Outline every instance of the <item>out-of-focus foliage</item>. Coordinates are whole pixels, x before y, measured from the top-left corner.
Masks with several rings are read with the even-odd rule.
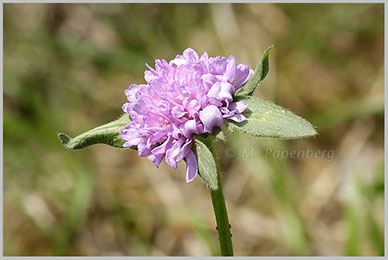
[[[142,83],[146,63],[152,65],[155,58],[170,59],[190,46],[200,53],[206,51],[212,56],[235,56],[238,61],[254,67],[263,49],[274,44],[270,59],[271,70],[255,96],[271,100],[305,118],[317,127],[318,137],[293,141],[259,140],[236,133],[227,136],[228,143],[216,142],[233,236],[235,255],[383,255],[384,251],[384,144],[384,4],[15,4],[5,3],[4,8],[4,122],[4,255],[212,255],[218,253],[215,225],[209,192],[200,177],[189,184],[185,184],[185,167],[181,165],[175,170],[162,163],[158,170],[145,158],[141,158],[132,150],[122,150],[100,145],[73,152],[64,150],[56,135],[61,130],[73,136],[117,118],[122,113],[121,106],[126,100],[124,90],[132,83]]]

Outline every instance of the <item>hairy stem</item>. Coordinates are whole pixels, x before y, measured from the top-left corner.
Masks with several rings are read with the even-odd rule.
[[[215,160],[217,165],[217,169],[218,189],[216,190],[211,190],[211,194],[212,202],[216,219],[217,227],[218,234],[219,238],[221,253],[222,256],[233,256],[233,249],[230,229],[231,227],[229,223],[225,201],[220,174],[219,167],[217,160]],[[206,144],[211,151],[215,159],[216,155],[213,143],[209,140]]]

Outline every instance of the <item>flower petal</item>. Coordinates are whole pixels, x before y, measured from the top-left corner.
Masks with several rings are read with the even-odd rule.
[[[207,94],[208,97],[216,97],[220,91],[221,90],[221,86],[220,82],[216,82],[216,83],[212,85],[212,86],[209,90]]]
[[[153,154],[149,156],[148,155],[148,159],[152,161],[157,168],[158,168],[161,162],[165,156],[164,154],[155,155]]]
[[[224,75],[224,71],[225,73],[227,59],[224,57],[218,56],[214,58],[209,58],[209,62],[210,72],[215,75]]]
[[[190,149],[187,154],[185,158],[186,158],[186,182],[188,183],[192,181],[196,176],[198,171],[198,167],[197,162],[195,155],[191,149]]]
[[[217,80],[216,76],[210,73],[208,73],[201,76],[201,77],[203,84],[209,89],[212,85],[213,87],[213,84],[217,82]]]
[[[146,85],[140,85],[132,84],[126,91],[125,89],[125,94],[130,102],[137,101],[140,99],[140,90]]]
[[[243,114],[237,113],[239,114],[235,114],[225,119],[227,119],[232,120],[239,123],[247,119]]]
[[[234,85],[235,89],[236,90],[244,84],[250,77],[250,70],[247,64],[238,64],[237,67],[235,77],[235,81],[233,85]]]
[[[186,157],[187,153],[191,150],[192,144],[192,139],[187,139],[185,144],[182,147],[178,155],[177,156],[177,160],[178,162],[182,160],[182,159]]]
[[[183,57],[189,61],[197,61],[199,58],[199,56],[196,51],[195,51],[191,48],[187,48],[183,53]]]
[[[191,119],[193,120],[186,121],[186,122],[183,126],[181,130],[182,130],[182,132],[186,138],[192,138],[192,135],[195,134],[199,134],[198,129],[198,124],[195,119]]]
[[[179,153],[181,149],[183,142],[184,144],[185,138],[183,137],[173,143],[175,144],[166,152],[166,161],[171,167],[176,168],[177,168],[177,156]]]
[[[211,105],[206,107],[199,113],[199,117],[203,124],[205,128],[205,132],[207,132],[211,134],[212,132],[213,127],[220,126],[222,126],[223,122],[223,118],[221,113],[217,107],[213,105]]]
[[[239,113],[240,113],[246,110],[247,106],[248,105],[244,102],[242,101],[238,101],[240,102],[235,102],[230,104],[229,106],[229,110],[234,110],[238,112]]]
[[[227,59],[227,62],[225,74],[226,78],[228,82],[232,83],[235,77],[236,72],[236,68],[237,66],[235,57],[231,56]]]
[[[172,138],[173,137],[169,136],[166,141],[162,144],[154,148],[151,152],[156,155],[159,154],[165,154],[166,150],[170,148],[172,146],[171,142],[172,144]]]
[[[222,101],[226,101],[227,106],[233,99],[232,95],[234,92],[234,88],[230,83],[226,82],[222,82],[221,84],[220,82],[221,87],[219,92],[217,95],[218,99]]]
[[[144,140],[138,144],[137,149],[138,147],[138,152],[139,156],[144,157],[149,155],[151,151],[150,147],[148,146],[146,142],[144,142]]]

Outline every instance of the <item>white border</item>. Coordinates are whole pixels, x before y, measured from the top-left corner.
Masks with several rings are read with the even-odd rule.
[[[128,0],[114,0],[110,1],[104,0],[89,0],[77,1],[71,0],[73,1],[55,0],[50,1],[40,0],[36,1],[20,0],[1,0],[1,2],[8,3],[311,3],[309,4],[318,3],[385,3],[386,0],[352,0],[354,1],[348,0],[337,1],[335,0],[316,0],[318,1],[310,0],[291,1],[283,0],[266,0],[268,1],[262,0],[263,1],[257,0],[214,0],[210,1],[202,0],[184,0],[180,1],[176,0],[145,0],[141,1],[137,0],[132,1]]]
[[[3,154],[3,95],[1,95],[0,102],[2,106],[1,107],[1,121],[0,128],[1,136],[0,140],[1,150],[1,178],[0,182],[1,196],[0,194],[1,200],[1,216],[0,221],[1,227],[0,248],[1,254],[3,257],[3,204]],[[1,84],[1,93],[3,93],[3,3],[1,3],[0,17],[1,21],[1,37],[0,35],[1,41],[1,52],[0,56],[1,60],[1,70],[0,74]]]
[[[333,0],[319,1],[290,1],[284,0],[280,1],[272,0],[267,1],[243,0],[229,0],[197,1],[155,0],[133,1],[115,0],[111,1],[101,0],[68,1],[58,0],[46,1],[42,0],[38,1],[14,0],[0,0],[1,4],[0,16],[1,20],[1,50],[0,55],[2,68],[0,73],[1,83],[1,91],[3,91],[3,4],[6,3],[87,3],[211,3],[295,3],[384,3],[384,20],[385,28],[384,32],[385,36],[384,49],[384,53],[385,75],[388,75],[387,60],[387,44],[386,40],[388,31],[386,18],[388,13],[387,9],[386,0],[375,0],[363,1],[359,0],[347,1],[337,1]],[[228,257],[196,257],[192,256],[182,257],[176,257],[172,256],[164,257],[121,256],[113,256],[75,257],[56,257],[52,256],[42,257],[25,257],[3,256],[3,192],[0,194],[1,199],[0,201],[2,212],[0,220],[1,227],[0,248],[1,254],[0,258],[12,260],[25,259],[37,260],[44,259],[55,259],[68,260],[81,259],[85,260],[104,259],[182,259],[224,259]],[[269,259],[310,259],[336,259],[349,260],[355,257],[342,256],[338,257],[324,256],[306,256],[298,257],[294,256],[274,257],[269,256],[243,257],[236,256],[237,259],[254,259],[258,258]],[[366,257],[357,257],[357,259],[385,259],[388,244],[387,239],[387,231],[386,224],[388,221],[387,207],[384,203],[385,220],[384,231],[385,237],[385,256],[378,256],[374,257],[370,256]],[[3,190],[3,120],[1,120],[0,128],[1,136],[0,140],[1,150],[1,175],[0,186],[2,192]],[[387,132],[387,107],[385,107],[384,126],[385,132],[384,151],[388,147]],[[385,181],[387,175],[388,165],[387,167],[388,158],[388,154],[385,152]],[[388,101],[388,94],[385,90],[385,101]],[[385,202],[388,202],[388,196],[386,191],[385,194]],[[3,119],[3,106],[1,108],[1,119]],[[1,95],[0,102],[3,105],[3,95]],[[387,85],[387,78],[385,77],[385,89]]]

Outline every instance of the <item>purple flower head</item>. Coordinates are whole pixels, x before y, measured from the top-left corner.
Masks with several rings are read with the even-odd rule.
[[[209,58],[206,52],[200,57],[193,49],[189,48],[169,62],[165,60],[155,60],[155,70],[147,65],[149,70],[145,71],[145,79],[147,84],[131,85],[125,92],[129,102],[123,105],[123,110],[130,115],[133,121],[121,129],[120,134],[125,141],[124,147],[137,146],[139,155],[148,157],[157,167],[164,158],[171,167],[176,168],[178,162],[185,158],[187,165],[186,183],[192,181],[197,174],[198,169],[196,157],[191,149],[194,135],[205,133],[211,134],[214,128],[222,126],[224,118],[240,122],[246,119],[242,113],[247,107],[244,102],[233,102],[233,93],[249,79],[253,72],[246,64],[237,64],[234,56],[228,58],[222,57]]]

